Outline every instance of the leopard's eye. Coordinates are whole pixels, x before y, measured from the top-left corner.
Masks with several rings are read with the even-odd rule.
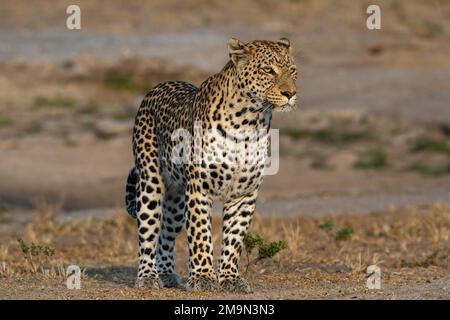
[[[268,67],[264,67],[260,69],[265,73],[273,75],[276,75],[276,73],[272,67],[266,66]]]

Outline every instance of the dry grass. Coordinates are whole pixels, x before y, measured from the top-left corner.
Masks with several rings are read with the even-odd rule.
[[[393,285],[419,281],[445,275],[450,267],[449,248],[450,226],[450,207],[436,204],[419,208],[396,210],[363,216],[344,216],[328,217],[337,226],[351,227],[354,231],[350,239],[339,241],[318,227],[325,220],[303,217],[282,219],[256,216],[250,231],[260,234],[266,241],[285,240],[288,247],[271,259],[263,260],[251,266],[246,276],[258,287],[264,288],[283,285],[296,286],[310,290],[329,290],[329,286],[340,286],[344,282],[354,290],[364,290],[365,269],[374,263],[381,267],[387,280]],[[132,286],[137,255],[137,247],[135,222],[122,211],[117,211],[113,218],[105,219],[92,218],[63,222],[58,217],[58,206],[48,206],[41,204],[36,217],[25,226],[0,237],[0,278],[11,283],[25,279],[36,282],[55,281],[61,286],[64,281],[64,269],[71,264],[78,264],[83,270],[83,281],[101,286],[113,283],[126,291],[125,298],[133,292]],[[55,252],[40,269],[33,270],[23,255],[17,241],[18,237],[54,248]],[[185,268],[187,261],[186,237],[183,233],[177,242],[176,251],[177,266],[181,275],[185,276]],[[213,230],[220,231],[220,221],[216,216],[213,220]],[[164,291],[158,295],[185,294],[181,291]],[[213,238],[218,249],[220,237]],[[240,268],[245,269],[245,258]],[[108,297],[116,297],[112,292]]]

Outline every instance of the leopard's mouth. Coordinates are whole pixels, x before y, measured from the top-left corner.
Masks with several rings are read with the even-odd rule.
[[[267,99],[267,102],[272,105],[272,110],[278,112],[285,112],[290,111],[295,108],[296,108],[297,104],[297,94],[289,99],[286,97],[282,97],[275,99]]]
[[[297,106],[297,100],[295,96],[295,99],[292,99],[292,98],[284,103],[278,104],[273,104],[273,105],[272,109],[277,112],[288,112],[296,108]]]

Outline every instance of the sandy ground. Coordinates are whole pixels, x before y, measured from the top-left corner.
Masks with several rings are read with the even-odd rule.
[[[260,204],[262,212],[268,214],[276,212],[280,215],[308,215],[345,212],[350,213],[365,213],[393,206],[439,202],[449,202],[450,179],[445,167],[448,162],[447,151],[424,150],[419,152],[414,150],[416,142],[425,135],[446,147],[448,138],[440,132],[437,126],[411,122],[404,129],[393,121],[394,125],[391,131],[407,130],[394,139],[389,132],[384,132],[384,127],[389,126],[389,117],[376,119],[374,126],[378,129],[372,134],[386,141],[382,146],[388,162],[380,168],[355,168],[356,162],[378,145],[370,139],[346,143],[338,147],[315,138],[294,139],[289,131],[284,135],[283,127],[291,128],[288,122],[276,119],[274,126],[281,126],[279,172],[275,175],[267,176],[261,189]],[[89,122],[98,119],[95,129],[87,128],[78,115],[70,111],[68,115],[56,117],[52,124],[45,113],[30,120],[43,122],[41,132],[21,137],[21,131],[26,130],[30,123],[17,124],[17,129],[11,128],[0,129],[4,134],[4,138],[0,143],[2,154],[0,161],[0,199],[6,207],[32,207],[37,199],[43,197],[52,202],[63,201],[65,210],[78,210],[92,208],[122,207],[124,185],[127,174],[132,165],[131,144],[130,140],[132,120],[120,121],[105,119],[104,115],[89,115]],[[298,111],[289,121],[296,117],[305,130],[316,113]],[[410,167],[418,163],[444,168],[442,173],[417,172]],[[325,112],[318,115],[323,118],[330,116]],[[58,136],[62,127],[65,135]],[[345,181],[344,189],[341,181]]]
[[[187,298],[376,299],[449,299],[448,220],[450,197],[450,25],[450,6],[442,1],[381,1],[383,27],[379,32],[365,29],[365,4],[352,1],[272,1],[264,0],[223,2],[197,0],[184,2],[158,1],[110,1],[106,7],[97,1],[80,1],[83,16],[82,31],[67,31],[64,22],[64,11],[70,1],[40,1],[38,6],[25,1],[1,1],[0,13],[0,298],[55,299]],[[195,294],[174,290],[151,291],[132,289],[136,259],[135,226],[123,215],[123,192],[126,175],[132,164],[130,139],[134,114],[145,92],[160,81],[183,80],[199,85],[209,74],[219,71],[227,58],[225,43],[231,35],[245,40],[291,38],[299,68],[300,109],[288,114],[275,114],[273,126],[280,129],[280,168],[277,175],[266,177],[257,206],[259,222],[254,228],[270,240],[290,240],[287,252],[253,267],[247,276],[256,289],[252,295],[238,296],[218,292]],[[56,269],[48,274],[42,271],[31,272],[15,241],[19,237],[56,247],[57,254],[44,266]],[[86,268],[81,291],[66,291],[60,269],[74,261]],[[348,241],[335,241],[316,226],[330,216],[337,225],[354,227],[355,235]],[[383,290],[368,290],[365,285],[367,265],[383,262]],[[110,240],[117,244],[110,253],[104,254],[89,246],[90,241],[104,247]],[[185,265],[186,255],[183,239],[179,245],[180,266]],[[42,212],[58,212],[58,219],[42,216]],[[213,212],[217,220],[221,207],[217,204]],[[111,239],[111,233],[119,232],[119,239]]]
[[[44,299],[48,300],[59,299],[134,299],[139,300],[152,299],[224,299],[237,300],[241,299],[250,300],[266,300],[338,299],[352,300],[371,299],[413,300],[431,299],[448,300],[450,288],[450,278],[447,276],[443,278],[426,280],[422,283],[416,284],[391,285],[380,290],[371,290],[363,288],[365,277],[360,275],[359,279],[353,281],[352,285],[359,287],[359,291],[352,288],[346,288],[343,282],[348,280],[330,285],[327,280],[317,283],[309,289],[293,286],[288,287],[281,283],[292,281],[294,278],[286,277],[277,280],[278,284],[268,284],[272,279],[263,278],[260,285],[254,286],[256,291],[252,294],[241,295],[237,294],[211,293],[202,293],[193,294],[174,289],[163,289],[159,292],[142,289],[134,289],[120,283],[118,279],[92,280],[83,281],[83,287],[79,290],[68,290],[63,281],[21,280],[7,280],[1,285],[7,289],[0,288],[0,296],[4,299]],[[133,268],[108,268],[100,271],[108,274],[129,272],[128,282],[131,283],[132,273]]]

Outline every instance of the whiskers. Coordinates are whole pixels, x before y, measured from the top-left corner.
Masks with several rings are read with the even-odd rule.
[[[272,103],[271,103],[267,101],[263,101],[262,106],[259,108],[255,110],[255,112],[259,112],[264,113],[270,109],[272,108]]]

